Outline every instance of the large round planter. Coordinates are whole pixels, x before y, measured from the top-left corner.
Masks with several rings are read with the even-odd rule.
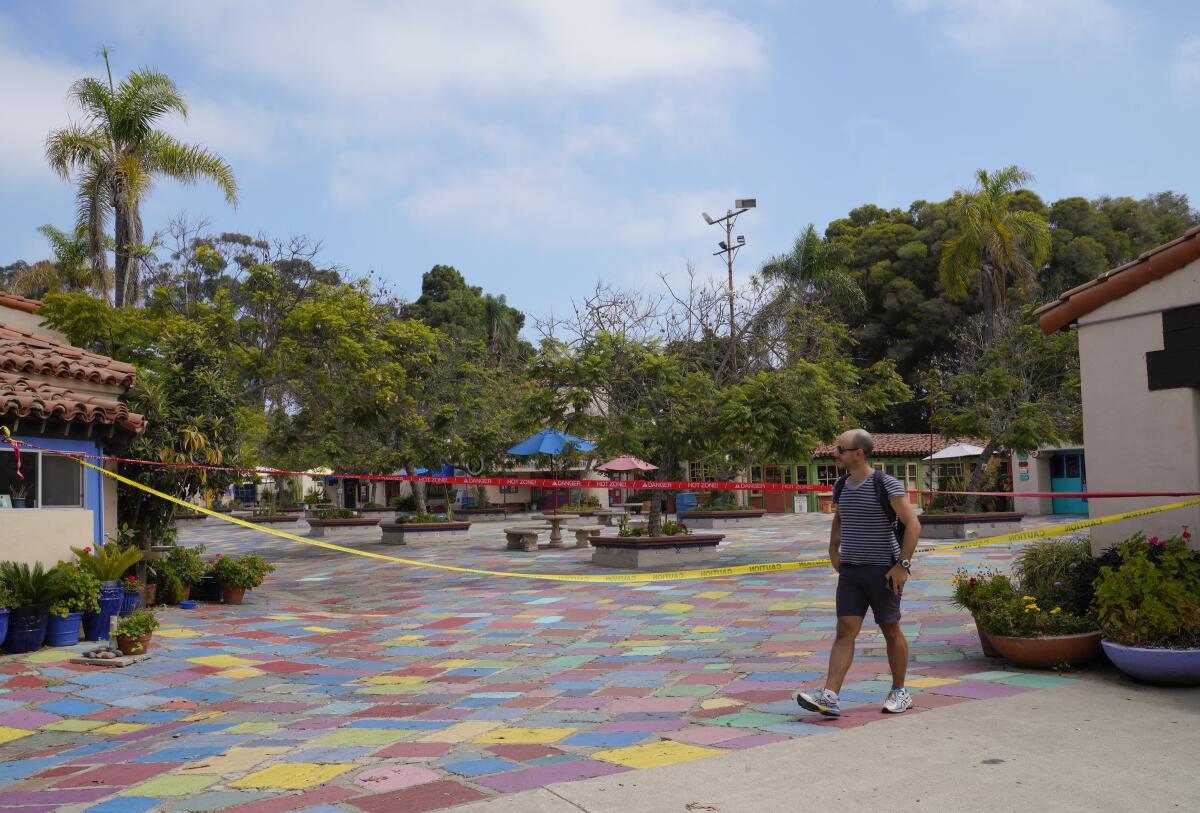
[[[1200,649],[1180,649],[1144,648],[1125,645],[1106,639],[1102,643],[1103,650],[1116,667],[1134,679],[1161,685],[1186,686],[1200,686]]]
[[[10,609],[8,629],[3,645],[7,651],[14,654],[35,651],[41,648],[45,639],[49,613],[48,604],[41,604]]]
[[[986,657],[1001,657],[999,652],[996,649],[987,633],[983,630],[977,619],[974,619],[978,635],[981,645],[983,653]]]
[[[221,585],[223,601],[225,604],[238,605],[242,605],[246,588],[242,587],[237,587],[230,585]]]
[[[139,606],[141,595],[137,590],[132,592],[124,592],[123,599],[119,612],[120,616],[127,616],[133,612]]]
[[[89,612],[84,614],[83,620],[84,630],[84,639],[88,641],[108,640],[110,635],[111,619],[120,612],[124,596],[123,588],[118,580],[102,582],[99,598],[99,612],[93,613]]]
[[[1097,659],[1101,653],[1101,635],[1098,631],[1070,635],[1033,638],[1012,637],[989,635],[991,643],[1000,656],[1020,666],[1040,668],[1051,668],[1063,662],[1073,667],[1084,665]]]
[[[117,647],[125,656],[144,654],[151,639],[151,633],[139,638],[135,638],[125,635],[117,635]]]
[[[7,634],[9,624],[10,610],[7,608],[0,608],[0,641],[3,641]]]
[[[72,646],[78,643],[83,612],[75,611],[62,616],[51,613],[48,618],[46,637],[46,644],[53,647]]]

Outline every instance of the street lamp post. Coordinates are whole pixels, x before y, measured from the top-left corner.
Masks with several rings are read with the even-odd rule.
[[[737,342],[735,318],[733,271],[733,261],[737,253],[746,243],[744,235],[733,236],[733,227],[738,216],[751,208],[756,208],[756,198],[735,200],[734,209],[728,210],[725,216],[717,219],[712,218],[706,211],[701,214],[708,225],[719,225],[725,230],[725,240],[718,242],[719,250],[713,256],[725,255],[728,278],[728,298],[730,329],[730,347],[731,373],[735,381],[738,377]]]

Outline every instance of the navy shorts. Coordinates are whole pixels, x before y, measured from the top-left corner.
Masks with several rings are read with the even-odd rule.
[[[901,618],[900,605],[901,597],[891,590],[886,581],[886,575],[892,566],[878,565],[860,565],[841,563],[836,593],[836,616],[865,617],[867,609],[871,608],[876,623],[898,623]]]

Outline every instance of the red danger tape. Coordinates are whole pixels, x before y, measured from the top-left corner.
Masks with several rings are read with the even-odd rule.
[[[88,455],[48,449],[28,441],[5,438],[13,447],[26,446],[48,453],[69,457],[146,466],[276,476],[307,476],[311,478],[432,483],[458,485],[485,485],[538,488],[685,491],[746,491],[832,494],[832,484],[800,484],[726,481],[703,481],[609,480],[465,476],[401,475],[347,473],[319,473],[268,468],[251,468],[166,462],[98,455]],[[1071,498],[1094,499],[1156,497],[1200,497],[1200,492],[1015,492],[993,491],[979,492],[908,489],[909,494],[1006,497],[1013,498]]]

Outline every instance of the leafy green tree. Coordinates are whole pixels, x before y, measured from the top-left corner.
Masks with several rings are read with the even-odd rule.
[[[822,301],[851,314],[860,313],[866,304],[865,296],[854,278],[843,264],[836,245],[817,234],[813,225],[809,224],[798,236],[789,252],[769,259],[759,271],[767,282],[779,283],[780,289],[775,305],[785,307],[797,302]]]
[[[508,305],[503,295],[484,294],[480,287],[467,285],[461,273],[451,266],[437,265],[423,275],[421,296],[402,311],[407,317],[419,319],[454,339],[469,339],[481,341],[495,363],[520,360],[532,354],[529,345],[520,339],[519,334],[524,325],[524,313]]]
[[[1018,208],[1016,198],[1021,186],[1033,179],[1029,173],[1014,165],[990,174],[984,168],[977,171],[977,186],[974,190],[957,192],[951,202],[951,219],[959,232],[946,243],[940,258],[939,269],[943,286],[951,297],[962,297],[966,292],[968,275],[977,269],[984,316],[985,340],[990,341],[995,334],[998,315],[1006,310],[1010,282],[1015,282],[1027,297],[1032,288],[1038,270],[1049,257],[1051,246],[1050,230],[1045,215],[1027,208]]]
[[[190,185],[203,177],[212,180],[222,189],[229,203],[236,204],[237,188],[232,169],[222,158],[198,146],[183,143],[153,127],[162,117],[173,111],[186,118],[187,106],[175,83],[167,75],[148,69],[133,71],[118,85],[114,85],[107,50],[102,50],[108,77],[108,83],[89,77],[78,80],[70,88],[70,98],[82,109],[86,120],[50,132],[45,148],[50,167],[62,177],[77,184],[78,223],[87,229],[91,265],[97,278],[103,278],[106,268],[105,233],[110,216],[114,218],[114,304],[120,306],[137,300],[137,266],[144,253],[144,233],[140,208],[156,177],[167,177]]]
[[[1077,334],[1063,331],[1044,337],[1028,308],[1018,316],[1006,316],[998,322],[999,330],[985,338],[985,327],[979,320],[961,330],[958,354],[927,373],[927,386],[937,394],[938,408],[933,426],[944,435],[966,435],[986,439],[986,444],[966,491],[978,491],[987,467],[997,450],[1028,452],[1042,446],[1082,439],[1082,418]],[[962,511],[973,512],[978,498],[968,495],[962,502]]]

